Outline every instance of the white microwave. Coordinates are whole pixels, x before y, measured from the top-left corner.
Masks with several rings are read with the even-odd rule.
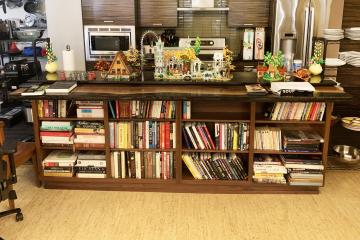
[[[84,27],[84,31],[86,58],[87,61],[95,61],[103,58],[108,59],[113,58],[118,51],[127,51],[131,47],[136,47],[135,36],[135,26],[124,26],[108,25],[100,26],[88,25]]]

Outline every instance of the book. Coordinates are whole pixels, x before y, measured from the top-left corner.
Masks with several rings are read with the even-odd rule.
[[[259,84],[252,84],[250,85],[245,85],[246,90],[248,95],[266,95],[268,93],[266,89],[264,88]]]
[[[77,87],[77,83],[73,81],[57,81],[49,86],[49,87],[45,89],[46,94],[51,94],[49,95],[56,94],[66,94],[70,93],[73,89]]]
[[[24,91],[24,92],[21,93],[21,96],[40,96],[45,94],[45,90],[51,85],[34,85],[32,86]]]

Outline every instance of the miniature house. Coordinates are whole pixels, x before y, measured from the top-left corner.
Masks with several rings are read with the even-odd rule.
[[[129,65],[123,52],[118,52],[115,56],[115,57],[110,67],[108,74],[110,76],[128,78],[133,72],[133,68]]]
[[[165,73],[164,69],[165,67],[163,54],[164,48],[164,43],[159,39],[156,43],[156,45],[154,49],[154,53],[155,69],[155,74],[156,76],[161,75]]]

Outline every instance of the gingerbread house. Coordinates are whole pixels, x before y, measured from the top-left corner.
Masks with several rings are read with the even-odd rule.
[[[115,56],[113,61],[111,65],[108,73],[108,77],[119,78],[129,78],[130,76],[134,71],[133,69],[128,62],[124,53],[122,52],[118,52]]]

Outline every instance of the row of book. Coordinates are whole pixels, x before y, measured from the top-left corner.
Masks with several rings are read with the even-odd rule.
[[[48,84],[41,85],[35,84],[25,90],[20,94],[23,96],[40,96],[45,94],[46,92],[46,95],[63,95],[68,94],[77,87],[77,83],[73,81],[58,81],[50,85]]]
[[[247,177],[247,170],[245,170],[243,162],[239,155],[233,154],[217,153],[213,154],[209,153],[194,153],[190,154],[183,154],[182,157],[183,161],[195,179],[208,180],[245,180]]]
[[[43,144],[70,145],[75,144],[76,147],[96,147],[101,148],[105,146],[105,137],[104,124],[100,122],[81,121],[77,121],[76,123],[69,121],[42,121],[40,129],[40,139]]]
[[[320,157],[319,156],[291,155],[257,155],[254,159],[254,164],[253,168],[254,170],[253,181],[260,183],[283,184],[289,183],[287,184],[294,186],[323,186],[323,174],[324,166]]]
[[[183,131],[185,147],[189,149],[214,150],[247,150],[249,146],[249,125],[246,123],[214,123],[214,134],[210,131],[205,123],[186,123],[182,131]]]
[[[174,156],[173,152],[149,152],[127,151],[123,151],[119,152],[114,152],[111,154],[112,172],[112,178],[120,178],[153,179],[162,179],[166,180],[174,178]]]
[[[85,152],[74,152],[62,150],[55,150],[50,153],[42,162],[43,166],[43,172],[44,176],[51,177],[71,177],[75,176],[79,178],[106,178],[106,160],[104,152],[87,151]]]
[[[64,118],[68,116],[68,112],[71,106],[71,102],[66,100],[39,100],[38,103],[38,116],[41,118]]]
[[[269,127],[257,127],[255,130],[255,149],[260,150],[270,150],[292,152],[319,152],[321,145],[324,141],[324,140],[317,132],[308,130],[307,131],[301,130],[295,130],[283,129],[275,127]]]
[[[271,115],[271,120],[294,120],[317,121],[322,121],[326,110],[326,103],[314,102],[304,103],[306,102],[279,102],[274,105]]]
[[[112,118],[149,118],[174,119],[176,111],[176,101],[109,101],[109,107]]]
[[[191,119],[191,101],[183,101],[182,106],[182,117],[184,120],[188,120]]]
[[[160,122],[154,121],[134,122],[110,122],[109,126],[110,130],[110,148],[124,148],[147,149],[172,149],[176,148],[176,122]]]
[[[253,169],[254,170],[253,181],[259,183],[282,184],[286,184],[285,174],[286,175],[287,174],[287,170],[282,163],[280,157],[277,155],[257,155],[256,157],[255,155]]]
[[[104,118],[104,113],[103,102],[101,101],[76,101],[77,108],[76,111],[77,118]]]

